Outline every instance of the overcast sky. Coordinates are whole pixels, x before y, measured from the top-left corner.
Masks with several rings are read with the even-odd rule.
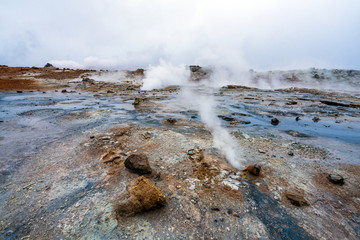
[[[127,0],[0,0],[0,63],[12,66],[42,66],[49,61],[72,66],[87,67],[131,69],[157,63],[161,58],[174,64],[227,65],[242,68],[252,68],[256,70],[306,68],[310,67],[360,69],[360,0],[213,0]]]

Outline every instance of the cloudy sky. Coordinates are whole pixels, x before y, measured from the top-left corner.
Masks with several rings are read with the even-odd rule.
[[[206,0],[127,0],[0,0],[0,63],[12,66],[42,66],[49,61],[62,65],[76,67],[132,69],[158,63],[160,58],[175,64],[226,65],[242,68],[252,68],[256,70],[306,68],[311,67],[360,69],[360,0]]]

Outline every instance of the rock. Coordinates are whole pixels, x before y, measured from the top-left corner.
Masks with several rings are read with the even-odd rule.
[[[278,125],[280,122],[281,121],[276,118],[272,118],[274,119],[271,119],[271,124],[274,125]]]
[[[263,150],[261,149],[258,149],[258,152],[263,154],[267,153]]]
[[[305,200],[303,196],[296,194],[290,193],[286,193],[286,197],[290,202],[292,204],[299,207],[308,206],[309,206],[308,202]]]
[[[17,91],[17,93],[23,93],[23,91]]]
[[[150,132],[147,132],[143,134],[144,139],[150,139],[152,136]]]
[[[291,102],[287,102],[284,104],[289,105],[296,105],[298,103],[295,101],[289,101]]]
[[[297,121],[301,120],[302,119],[298,116],[294,119]]]
[[[177,121],[177,120],[173,118],[169,118],[168,117],[167,122],[171,124],[175,124]]]
[[[288,153],[289,156],[294,156],[294,153],[290,151]]]
[[[144,154],[131,154],[125,161],[125,167],[132,171],[133,172],[135,172],[139,174],[148,174],[152,172],[152,170],[148,161],[148,159],[146,155]]]
[[[46,63],[44,67],[45,68],[55,68],[52,64],[48,63]]]
[[[311,136],[304,133],[303,133],[296,131],[292,130],[288,130],[287,132],[286,130],[286,133],[294,137],[298,137],[302,138],[311,137]]]
[[[64,89],[60,92],[62,93],[66,93],[67,91],[68,90]]]
[[[313,117],[315,118],[311,119],[315,122],[319,122],[321,119],[317,117]]]
[[[130,216],[140,212],[147,211],[155,208],[160,207],[165,205],[166,199],[164,193],[160,189],[156,187],[153,183],[143,176],[141,176],[132,181],[128,184],[126,188],[127,192],[127,197],[119,202],[116,208],[117,214],[121,216]]]
[[[188,155],[190,160],[195,161],[199,161],[203,160],[204,157],[203,153],[205,151],[201,148],[197,146],[192,149],[188,150]]]
[[[227,116],[219,115],[218,116],[218,117],[225,121],[230,121],[228,122],[235,121],[235,118]]]
[[[246,171],[248,172],[252,175],[257,176],[259,176],[261,171],[261,166],[258,164],[253,164],[255,165],[250,165],[245,169],[242,171]]]
[[[335,174],[330,174],[329,173],[328,178],[331,182],[335,184],[342,185],[344,184],[344,179],[341,175]]]

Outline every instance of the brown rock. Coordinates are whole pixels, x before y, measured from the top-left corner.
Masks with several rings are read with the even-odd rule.
[[[133,172],[135,172],[139,174],[147,174],[152,172],[152,170],[148,161],[148,159],[146,155],[144,154],[131,154],[125,161],[125,167],[132,171]]]
[[[242,171],[246,171],[255,176],[259,176],[260,174],[261,168],[262,167],[258,164],[251,165],[253,164],[250,165],[245,169]]]
[[[165,196],[162,191],[146,178],[143,176],[141,176],[129,183],[127,187],[127,191],[128,197],[119,203],[116,209],[117,213],[121,216],[129,216],[143,211],[147,211],[159,207],[164,206],[166,200]]]
[[[309,205],[307,201],[305,200],[303,196],[296,194],[290,193],[286,193],[286,197],[290,202],[292,204],[296,206],[303,207],[303,206],[307,206]]]

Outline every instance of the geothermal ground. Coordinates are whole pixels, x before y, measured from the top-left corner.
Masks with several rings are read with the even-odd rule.
[[[240,154],[236,157],[243,167],[236,169],[229,164],[223,150],[214,145],[212,133],[198,111],[183,103],[181,87],[169,87],[160,90],[144,91],[140,90],[143,71],[94,71],[47,68],[13,68],[1,66],[0,74],[0,239],[360,239],[360,94],[300,88],[269,90],[232,85],[208,92],[204,85],[192,86],[193,90],[210,97],[216,101],[216,117],[231,136]],[[140,175],[124,166],[125,159],[134,154],[146,155],[152,172],[142,175],[164,193],[166,203],[151,210],[122,214],[128,185]],[[262,167],[258,177],[253,169],[241,170],[251,164]],[[321,74],[316,74],[315,79],[321,78]],[[333,174],[331,183],[329,174]]]

